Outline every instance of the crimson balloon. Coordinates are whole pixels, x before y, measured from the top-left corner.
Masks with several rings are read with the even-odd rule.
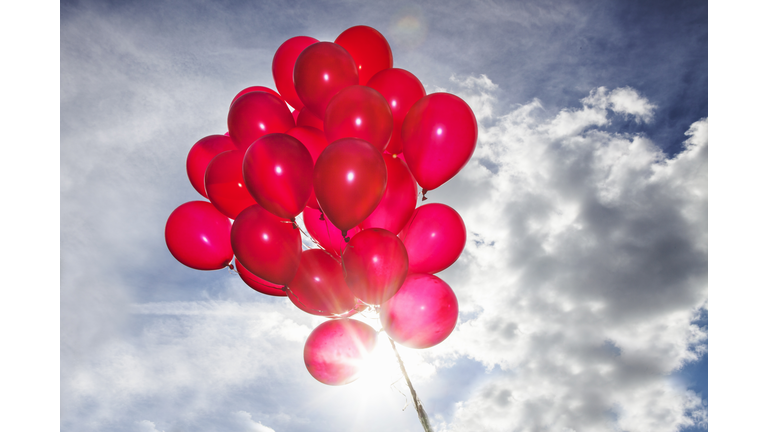
[[[357,85],[359,82],[357,69],[354,61],[350,54],[342,47],[332,42],[318,42],[304,49],[298,57],[295,64],[293,77],[296,91],[303,104],[319,118],[324,118],[325,109],[330,100],[342,89],[351,85]]]
[[[446,204],[432,203],[418,207],[399,235],[408,252],[410,273],[437,273],[447,268],[457,260],[462,252],[466,243],[466,229],[460,214]]]
[[[221,213],[234,220],[242,210],[257,203],[246,188],[242,170],[244,153],[239,150],[228,150],[218,155],[212,159],[205,173],[205,188],[211,202]]]
[[[298,57],[304,49],[313,44],[318,42],[318,40],[307,36],[298,36],[287,40],[278,48],[273,58],[272,67],[272,72],[276,87],[282,96],[284,100],[297,110],[301,110],[304,106],[297,94],[294,85],[293,76],[295,63]]]
[[[229,107],[241,96],[247,93],[258,91],[265,92],[273,95],[281,99],[283,98],[278,93],[271,89],[267,87],[259,86],[252,86],[247,88],[240,91],[233,99]]]
[[[458,301],[451,287],[435,275],[428,274],[410,274],[396,294],[380,307],[380,319],[384,330],[395,341],[407,347],[419,349],[428,348],[438,344],[447,338],[453,330],[458,320]]]
[[[192,201],[181,205],[170,214],[165,227],[165,240],[170,252],[178,261],[187,266],[199,270],[216,270],[224,268],[231,262],[233,254],[229,241],[230,235],[231,223],[229,219],[218,211],[212,204],[204,201]]]
[[[403,146],[401,135],[402,125],[407,113],[415,103],[425,96],[426,92],[422,84],[415,75],[403,69],[393,68],[384,70],[375,75],[368,81],[367,86],[379,92],[387,102],[393,116],[393,130],[392,137],[386,149],[390,154],[397,154],[402,152]]]
[[[309,249],[301,252],[301,262],[295,275],[288,285],[288,297],[298,308],[310,314],[322,316],[333,316],[339,314],[345,314],[355,308],[356,304],[355,298],[347,287],[344,277],[344,271],[341,261],[322,249]]]
[[[313,184],[319,205],[327,218],[344,233],[357,225],[368,217],[377,206],[384,192],[387,181],[386,165],[381,152],[365,141],[357,138],[344,138],[330,144],[322,153],[315,164]]]
[[[374,211],[359,226],[364,229],[382,228],[395,233],[400,232],[413,213],[417,203],[418,187],[416,182],[404,161],[393,155],[384,154],[384,159],[387,170],[387,184],[382,199]]]
[[[187,156],[186,167],[188,177],[195,190],[204,197],[208,198],[205,188],[205,173],[209,164],[214,157],[227,150],[235,150],[236,148],[231,139],[226,135],[213,135],[202,138],[192,146]]]
[[[235,258],[235,267],[238,274],[245,283],[251,288],[258,292],[268,295],[282,297],[287,296],[281,285],[271,283],[260,278],[249,271]]]
[[[297,126],[313,127],[323,131],[324,127],[323,123],[323,119],[318,117],[305,107],[306,108],[302,108],[298,115],[297,122]]]
[[[313,165],[312,156],[305,146],[297,139],[287,134],[276,133],[266,135],[256,140],[247,150],[242,165],[242,171],[247,189],[260,206],[281,218],[292,219],[303,211],[310,196],[312,185]]]
[[[392,135],[393,125],[392,114],[386,100],[374,89],[359,85],[354,85],[345,88],[338,92],[327,105],[324,120],[324,131],[329,143],[344,138],[358,138],[363,139],[381,151],[386,148]]]
[[[298,120],[300,112],[297,110],[293,110],[291,113],[294,119],[298,126]]]
[[[232,248],[236,257],[247,270],[259,277],[274,284],[285,286],[292,280],[299,266],[302,248],[299,230],[294,228],[291,222],[278,217],[256,204],[241,212],[232,224],[231,239]]]
[[[372,327],[358,320],[344,318],[326,321],[313,330],[306,341],[304,349],[304,361],[308,371],[316,379],[322,383],[329,385],[342,385],[350,383],[358,379],[364,368],[367,359],[374,349],[376,344],[377,333]]]
[[[344,239],[341,230],[335,227],[324,215],[321,220],[322,211],[310,207],[306,207],[303,213],[303,220],[309,234],[324,248],[336,256],[340,257],[347,244]],[[348,231],[347,235],[352,238],[361,230],[357,226]]]
[[[414,104],[408,112],[402,126],[403,153],[408,166],[419,184],[427,191],[435,189],[446,182],[458,173],[470,159],[475,149],[478,135],[477,121],[469,105],[457,96],[447,93],[435,93],[426,96]]]
[[[354,296],[368,304],[379,305],[390,299],[400,288],[408,273],[408,254],[401,240],[392,232],[378,228],[362,230],[350,240],[349,245],[344,251],[342,257],[346,274],[347,285]]]
[[[370,27],[361,25],[352,27],[344,31],[336,38],[335,43],[345,48],[352,56],[356,64],[359,76],[359,84],[366,85],[373,76],[380,71],[385,69],[392,68],[393,64],[393,58],[391,49],[387,41],[381,33]]]
[[[295,122],[290,110],[283,100],[269,93],[258,91],[254,91],[242,95],[233,102],[230,108],[227,120],[230,135],[236,146],[244,151],[256,140],[262,136],[271,133],[284,133],[295,126]]]
[[[309,151],[312,158],[314,169],[314,164],[321,153],[327,147],[328,143],[323,132],[313,127],[298,126],[288,131],[288,134],[299,140]],[[307,206],[318,209],[319,207],[314,191],[314,187],[312,186]]]

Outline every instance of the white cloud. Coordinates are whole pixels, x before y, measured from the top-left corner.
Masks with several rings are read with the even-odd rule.
[[[275,432],[275,430],[263,425],[259,422],[254,421],[250,413],[243,411],[238,411],[234,413],[233,412],[233,416],[239,424],[243,427],[242,432]]]

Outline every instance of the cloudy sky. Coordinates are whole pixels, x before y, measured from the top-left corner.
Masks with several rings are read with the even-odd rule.
[[[201,199],[186,179],[185,160],[190,147],[203,136],[225,133],[228,104],[238,91],[253,84],[273,87],[271,57],[284,40],[300,34],[332,42],[345,28],[362,24],[377,28],[391,43],[395,66],[416,74],[429,93],[446,90],[465,99],[474,110],[481,132],[473,159],[457,177],[429,194],[429,201],[449,204],[464,217],[469,239],[460,260],[440,275],[457,293],[461,312],[457,329],[444,343],[427,350],[400,349],[435,431],[699,431],[708,429],[708,11],[706,2],[517,1],[439,2],[337,2],[65,1],[60,4],[60,427],[62,431],[419,431],[420,426],[404,385],[386,344],[377,355],[376,371],[345,387],[325,387],[307,374],[302,357],[304,339],[323,320],[303,313],[285,299],[260,296],[227,271],[201,272],[182,266],[169,254],[162,235],[167,217],[181,203]]]

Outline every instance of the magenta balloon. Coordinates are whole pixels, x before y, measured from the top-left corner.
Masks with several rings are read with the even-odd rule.
[[[186,164],[187,174],[190,181],[196,191],[206,198],[208,198],[205,188],[205,173],[208,166],[212,159],[221,153],[228,150],[235,150],[236,148],[232,140],[226,135],[212,135],[201,139],[193,145],[188,154]]]
[[[435,93],[426,96],[414,104],[405,117],[402,128],[403,152],[408,165],[418,183],[426,190],[433,190],[446,182],[458,173],[470,159],[475,149],[478,135],[477,121],[469,105],[457,96],[446,93]]]
[[[359,85],[354,85],[345,88],[338,92],[328,104],[325,112],[324,123],[324,131],[329,143],[344,138],[358,138],[366,141],[381,151],[386,148],[392,135],[393,125],[393,117],[386,100],[374,89]]]
[[[199,270],[217,270],[225,267],[232,261],[232,249],[229,242],[231,223],[227,217],[216,210],[212,204],[204,201],[193,201],[181,205],[172,212],[167,221],[165,229],[165,240],[170,252],[178,261],[187,266]]]
[[[318,40],[307,36],[298,36],[287,40],[278,48],[273,58],[272,67],[272,72],[276,87],[285,101],[298,110],[302,109],[304,105],[299,98],[294,87],[293,76],[295,64],[298,57],[305,48],[313,44],[318,42]]]
[[[458,320],[458,301],[453,291],[446,283],[436,276],[428,274],[410,274],[396,294],[380,307],[380,320],[385,331],[393,340],[407,347],[419,349],[428,348],[438,344],[447,338],[453,330]]]
[[[256,291],[267,295],[274,296],[283,297],[287,296],[281,285],[271,283],[260,278],[249,271],[235,258],[235,267],[238,274],[245,283],[251,288]]]
[[[321,153],[328,145],[328,143],[323,132],[313,127],[298,126],[288,131],[288,135],[290,135],[302,142],[309,151],[313,162],[313,170],[314,168],[314,164]],[[314,187],[312,187],[307,205],[312,208],[319,209],[319,205],[314,192]]]
[[[322,249],[309,249],[302,252],[300,265],[294,277],[288,285],[288,297],[298,308],[310,314],[327,317],[347,313],[356,307],[356,300],[348,288],[344,278],[344,270],[340,260]]]
[[[453,209],[446,205],[438,203],[430,203],[417,208],[399,235],[408,252],[410,273],[437,273],[447,268],[459,258],[466,244],[466,228],[460,215]]]
[[[282,100],[282,97],[278,93],[271,89],[267,87],[259,86],[252,86],[247,88],[240,91],[233,99],[230,105],[230,108],[238,98],[243,95],[250,92],[259,91],[268,93],[274,95]]]
[[[404,245],[396,235],[389,231],[378,228],[362,230],[350,240],[349,247],[344,250],[342,258],[346,272],[346,279],[347,285],[354,296],[366,303],[372,305],[379,305],[390,299],[398,290],[408,274],[408,255]]]
[[[305,107],[299,112],[297,120],[297,126],[301,126],[317,128],[321,131],[324,129],[323,120],[315,115],[308,109]]]
[[[298,120],[300,112],[297,110],[293,110],[291,113],[294,119],[298,126]]]
[[[358,320],[344,318],[326,321],[313,330],[306,341],[304,349],[304,360],[308,371],[316,379],[322,383],[329,385],[341,385],[350,383],[358,379],[366,363],[368,357],[374,349],[376,344],[377,333],[372,327]]]
[[[387,151],[392,154],[397,154],[402,152],[403,146],[401,135],[402,125],[407,113],[414,104],[425,96],[426,92],[422,84],[415,75],[405,70],[396,68],[383,70],[375,75],[368,81],[367,86],[378,91],[387,102],[391,111],[393,118],[393,132],[392,137],[387,147]]]
[[[405,162],[395,156],[385,154],[384,159],[387,170],[387,186],[380,202],[375,210],[359,226],[364,229],[382,228],[395,233],[399,233],[410,218],[413,213],[417,203],[418,189],[417,184]]]
[[[205,173],[205,188],[211,202],[221,213],[234,220],[242,210],[257,203],[246,188],[242,170],[244,153],[239,150],[229,150],[218,155],[212,159]]]
[[[336,256],[340,257],[347,244],[344,239],[340,230],[336,227],[325,217],[321,220],[321,211],[310,207],[306,207],[303,213],[303,220],[309,234],[324,248]],[[347,236],[351,238],[360,232],[360,228],[354,227],[348,231]]]
[[[295,122],[290,110],[283,100],[269,93],[258,91],[254,91],[242,95],[233,102],[230,108],[227,120],[230,135],[235,145],[244,152],[256,140],[264,135],[272,133],[284,133],[295,126]]]
[[[300,234],[289,221],[279,218],[256,204],[241,212],[232,224],[231,239],[232,248],[237,258],[245,268],[255,275],[269,282],[282,286],[288,285],[295,275],[300,263],[302,250]]]
[[[242,172],[247,189],[259,205],[279,217],[286,219],[292,219],[303,211],[312,191],[313,162],[311,154],[299,140],[287,134],[277,133],[266,135],[256,140],[246,151],[242,166]]]
[[[387,41],[382,34],[375,29],[367,26],[359,25],[350,28],[341,33],[334,42],[345,48],[352,56],[357,66],[359,75],[359,84],[365,85],[377,72],[386,69],[391,68],[393,64],[393,57],[391,49]]]
[[[358,72],[352,56],[342,47],[332,42],[319,42],[309,46],[301,52],[296,61],[294,69],[294,85],[297,93],[303,104],[319,118],[324,118],[326,106],[337,93],[346,87],[359,84]]]

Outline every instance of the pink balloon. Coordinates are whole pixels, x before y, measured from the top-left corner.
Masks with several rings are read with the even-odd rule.
[[[335,43],[345,48],[353,57],[358,69],[359,77],[359,84],[364,85],[378,72],[385,69],[391,68],[393,64],[393,58],[391,49],[387,41],[381,33],[371,27],[359,25],[349,28],[343,32],[336,38]]]
[[[287,296],[281,285],[273,284],[260,278],[249,271],[235,258],[235,267],[237,272],[240,277],[248,286],[256,291],[267,295],[274,296],[283,297]]]
[[[300,112],[297,110],[293,110],[291,113],[294,119],[298,126],[298,120]]]
[[[363,230],[353,237],[344,251],[342,257],[346,274],[347,285],[354,296],[368,304],[379,305],[390,299],[400,288],[408,273],[408,255],[404,245],[398,237],[389,231],[377,228]]]
[[[217,270],[226,267],[232,259],[232,249],[229,243],[231,224],[228,218],[215,209],[213,205],[204,201],[193,201],[181,205],[172,212],[167,221],[165,229],[165,240],[170,252],[178,261],[187,266],[199,270]]]
[[[269,93],[258,91],[254,91],[242,95],[233,102],[230,108],[227,120],[230,135],[237,148],[245,151],[256,140],[262,136],[271,133],[284,133],[295,126],[295,121],[288,107],[283,100]]]
[[[276,133],[263,136],[255,141],[247,150],[242,165],[242,171],[247,189],[259,205],[279,217],[285,219],[293,219],[304,210],[312,190],[313,163],[311,154],[299,140],[287,134]]]
[[[236,257],[246,269],[255,275],[269,282],[282,286],[288,285],[295,275],[300,263],[302,246],[299,230],[294,228],[292,222],[279,218],[256,204],[241,212],[232,224],[231,237],[232,248]]]
[[[274,95],[282,100],[282,97],[278,93],[271,89],[266,87],[260,86],[252,86],[247,88],[240,91],[233,99],[229,107],[241,96],[247,93],[258,91],[265,92]]]
[[[347,245],[342,235],[341,231],[330,222],[326,216],[321,219],[322,211],[310,207],[306,207],[303,213],[303,217],[304,223],[310,235],[324,248],[339,258]],[[354,227],[348,231],[347,235],[352,238],[360,231],[360,228]]]
[[[305,48],[298,57],[295,64],[293,77],[296,91],[303,104],[319,118],[324,118],[326,106],[337,93],[346,87],[359,84],[358,72],[354,60],[346,50],[337,44],[329,42],[319,42]]]
[[[236,148],[231,139],[226,135],[212,135],[201,139],[193,145],[188,154],[186,164],[187,174],[190,181],[196,191],[206,198],[208,198],[205,188],[205,173],[209,164],[214,157],[227,150],[235,150]]]
[[[298,126],[288,131],[288,135],[290,135],[302,142],[309,151],[313,162],[313,170],[314,168],[314,164],[321,153],[328,145],[328,143],[323,132],[313,127]],[[314,187],[312,187],[307,205],[315,209],[320,209],[314,191]]]
[[[387,151],[392,154],[397,154],[402,152],[403,146],[401,135],[402,125],[407,113],[413,105],[427,94],[422,84],[415,75],[405,70],[396,68],[383,70],[375,75],[368,81],[367,86],[379,92],[387,102],[391,111],[393,118],[393,130],[392,137],[387,147]]]
[[[453,291],[446,283],[436,276],[428,274],[410,274],[396,294],[380,307],[380,320],[385,331],[393,340],[407,347],[419,349],[432,347],[446,339],[454,329],[458,319],[458,301]]]
[[[322,249],[309,249],[302,252],[300,265],[293,279],[288,285],[288,297],[298,308],[310,314],[329,317],[339,314],[346,314],[356,307],[356,299],[349,290],[344,279],[344,271],[340,260]]]
[[[475,149],[478,135],[477,121],[469,105],[457,96],[446,93],[435,93],[426,96],[414,104],[405,117],[402,128],[403,152],[409,168],[417,181],[425,190],[433,190],[446,182],[458,173],[470,159]]]
[[[345,88],[338,92],[328,104],[325,112],[324,123],[324,131],[329,143],[344,138],[358,138],[366,141],[382,152],[386,148],[392,135],[393,125],[393,117],[386,100],[374,89],[359,85],[354,85]]]
[[[446,204],[432,203],[418,207],[399,235],[408,252],[409,260],[409,272],[414,273],[437,273],[447,268],[459,258],[466,244],[466,229],[460,214]]]
[[[304,351],[304,360],[309,373],[320,382],[329,385],[342,385],[350,383],[358,379],[366,363],[368,357],[374,349],[376,344],[377,332],[371,327],[363,322],[346,318],[326,321],[313,330],[306,341]]]
[[[310,127],[316,128],[322,131],[324,130],[323,119],[318,117],[305,107],[299,112],[297,120],[297,126],[301,126]]]
[[[302,109],[304,105],[299,98],[296,92],[294,85],[293,76],[295,63],[298,57],[304,49],[313,44],[318,42],[318,40],[307,36],[299,36],[286,40],[277,50],[273,58],[272,67],[272,73],[277,89],[285,100],[293,107],[298,110]]]
[[[242,169],[244,155],[242,151],[236,150],[228,150],[218,155],[212,159],[205,173],[205,188],[211,202],[221,213],[234,220],[242,210],[257,203],[245,187]]]
[[[405,162],[396,156],[385,154],[384,159],[387,170],[387,185],[381,200],[377,207],[359,226],[364,229],[382,228],[395,233],[399,233],[410,218],[416,208],[418,192],[418,186]]]

